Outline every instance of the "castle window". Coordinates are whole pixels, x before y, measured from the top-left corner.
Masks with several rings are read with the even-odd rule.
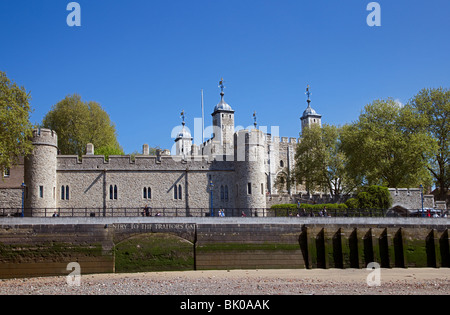
[[[9,178],[10,176],[10,170],[9,168],[5,168],[3,173],[4,177],[5,178]]]
[[[182,186],[180,185],[174,185],[174,199],[177,200],[182,200]]]
[[[69,186],[63,186],[65,185],[61,186],[61,200],[69,200],[70,195],[69,192]]]
[[[264,195],[264,185],[265,184],[261,183],[261,194]]]
[[[247,192],[250,196],[252,193],[252,188],[251,183],[248,183],[248,187],[247,185],[248,190]]]
[[[280,167],[284,167],[284,161],[282,160],[280,160]]]
[[[117,185],[114,185],[114,188],[113,185],[110,185],[110,200],[117,200],[118,198],[118,190]]]
[[[39,186],[39,197],[42,198],[44,197],[44,186]]]
[[[225,185],[225,200],[228,201],[229,199],[228,189],[228,185]]]
[[[143,199],[151,199],[151,189],[150,187],[146,188],[148,187],[144,187],[143,190]]]

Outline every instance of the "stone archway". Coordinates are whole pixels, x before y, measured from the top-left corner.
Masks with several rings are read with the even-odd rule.
[[[167,271],[171,271],[194,270],[195,266],[194,257],[194,244],[185,239],[170,233],[145,233],[134,235],[121,241],[114,246],[115,264],[115,273]]]
[[[406,217],[409,215],[408,209],[404,206],[399,204],[395,205],[388,211],[388,216]]]

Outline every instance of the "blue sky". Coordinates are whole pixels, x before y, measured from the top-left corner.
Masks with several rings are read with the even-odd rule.
[[[169,149],[173,146],[172,129],[181,123],[180,112],[185,109],[187,125],[193,130],[194,117],[201,118],[200,90],[204,89],[206,127],[210,125],[213,108],[220,100],[218,82],[222,76],[226,82],[225,99],[235,111],[236,125],[247,126],[253,124],[252,115],[256,110],[260,126],[280,126],[280,136],[297,137],[300,131],[300,117],[307,106],[305,93],[306,85],[311,85],[313,108],[323,116],[323,123],[341,125],[356,120],[364,106],[376,99],[391,97],[405,103],[424,87],[450,87],[450,0],[400,0],[378,1],[381,7],[381,27],[369,27],[366,22],[368,0],[325,1],[283,0],[128,0],[78,0],[81,7],[81,27],[70,27],[66,24],[68,0],[0,0],[0,71],[6,72],[8,77],[31,92],[33,112],[31,119],[33,123],[39,123],[52,106],[69,94],[79,93],[85,101],[99,101],[116,125],[119,141],[126,153],[141,151],[144,143]]]

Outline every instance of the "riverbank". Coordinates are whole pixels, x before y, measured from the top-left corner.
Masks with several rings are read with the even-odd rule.
[[[446,268],[437,269],[431,268],[424,268],[416,269],[409,269],[380,269],[380,286],[369,286],[366,281],[371,271],[364,269],[348,269],[344,270],[332,269],[324,270],[320,269],[308,270],[247,270],[215,271],[160,272],[150,273],[81,275],[80,286],[68,286],[67,277],[49,277],[41,278],[0,280],[0,295],[450,295],[450,269]]]

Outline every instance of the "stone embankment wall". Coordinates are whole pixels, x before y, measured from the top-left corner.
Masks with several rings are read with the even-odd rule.
[[[369,262],[378,262],[383,268],[432,267],[450,267],[448,219],[398,218],[231,218],[154,218],[84,218],[80,219],[66,218],[10,218],[0,219],[0,278],[11,278],[58,275],[66,276],[73,270],[66,270],[69,263],[77,261],[80,265],[82,274],[123,272],[175,270],[294,268],[365,268]]]

